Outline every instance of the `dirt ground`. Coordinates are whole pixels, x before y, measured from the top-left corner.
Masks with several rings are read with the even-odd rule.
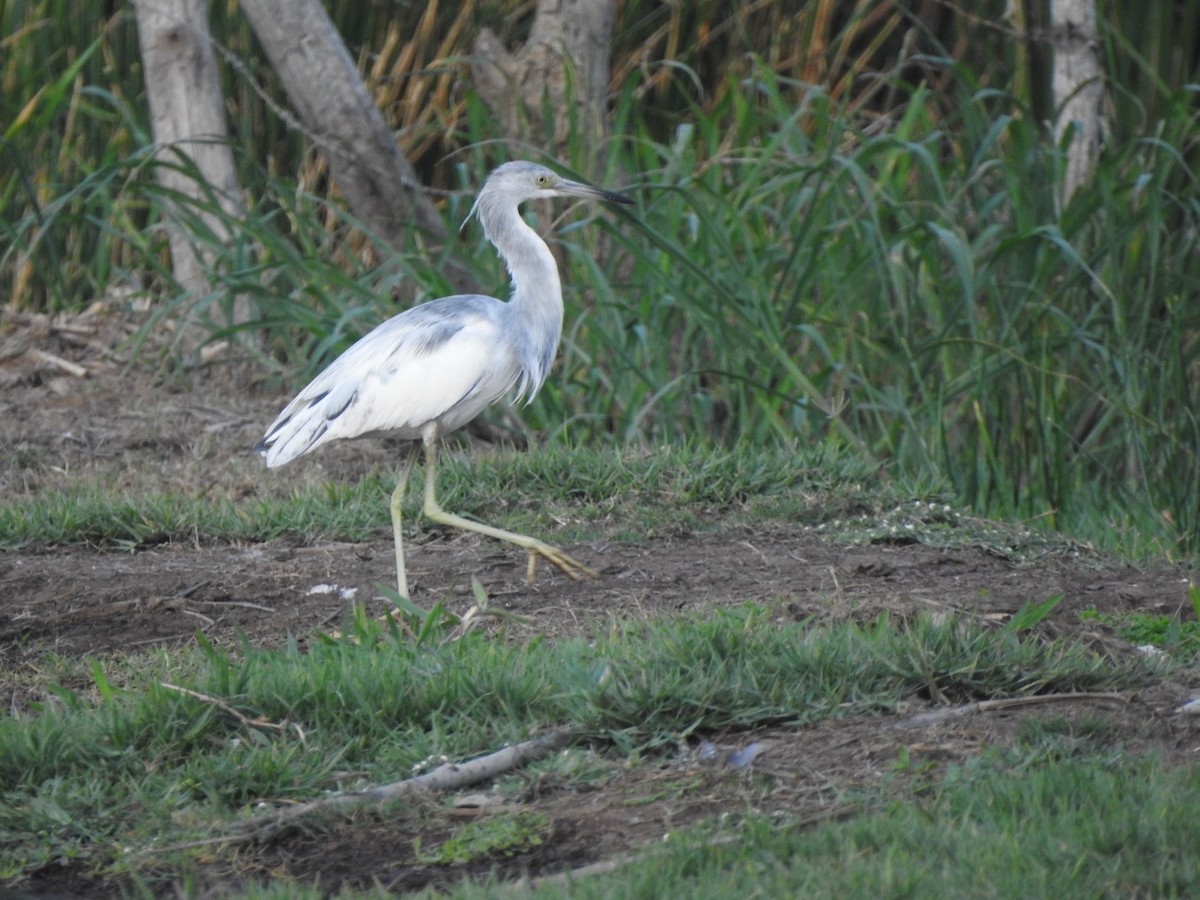
[[[813,824],[854,814],[858,789],[890,783],[902,751],[925,775],[1012,739],[1028,717],[1101,717],[1126,747],[1192,763],[1200,751],[1200,727],[1175,709],[1200,689],[1183,679],[1118,699],[1091,697],[969,715],[919,727],[900,727],[923,708],[918,701],[896,714],[711,738],[717,751],[706,760],[694,745],[652,767],[623,768],[589,788],[533,781],[515,807],[547,817],[549,833],[540,844],[482,863],[456,867],[423,863],[414,846],[433,847],[467,821],[495,814],[497,807],[424,800],[388,817],[365,813],[315,834],[296,834],[212,854],[212,895],[225,891],[234,872],[313,882],[330,889],[379,884],[400,892],[494,870],[505,878],[581,877],[688,825],[755,810]],[[484,583],[493,604],[531,617],[523,628],[555,636],[617,618],[659,616],[751,601],[768,603],[780,617],[870,620],[883,611],[899,616],[957,612],[999,624],[1022,605],[1061,593],[1064,599],[1045,626],[1057,634],[1078,636],[1111,654],[1139,652],[1080,616],[1080,610],[1175,612],[1189,609],[1187,586],[1196,573],[1182,566],[1116,564],[1068,542],[1035,563],[1016,564],[980,546],[943,550],[916,543],[851,546],[830,542],[808,528],[779,523],[654,536],[637,543],[601,542],[564,548],[600,573],[598,580],[578,584],[545,569],[535,586],[526,585],[521,554],[478,537],[424,528],[408,545],[414,596],[450,597],[453,612],[471,607],[470,576]],[[122,549],[73,546],[0,551],[0,685],[16,710],[29,703],[24,686],[49,650],[67,657],[185,646],[200,632],[219,644],[244,634],[265,646],[337,627],[351,601],[384,612],[376,587],[395,576],[383,497],[378,536],[359,545],[292,539],[253,544],[190,542]],[[134,322],[101,306],[89,314],[60,320],[11,315],[0,319],[0,485],[7,502],[56,487],[90,481],[136,490],[182,485],[224,496],[253,496],[271,474],[247,451],[288,398],[281,388],[243,378],[234,385],[218,362],[188,378],[168,379],[125,366],[120,346]],[[286,468],[294,481],[355,478],[395,459],[395,448],[368,441],[328,449]],[[38,873],[26,896],[97,897],[118,884],[99,888],[68,868]],[[748,772],[724,763],[725,753],[754,741],[761,749]]]

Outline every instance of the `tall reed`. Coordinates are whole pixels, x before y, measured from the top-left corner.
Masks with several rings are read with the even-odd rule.
[[[1158,133],[1120,145],[1101,161],[1090,189],[1060,212],[1056,198],[1062,159],[1018,100],[979,87],[968,73],[956,68],[952,97],[913,89],[899,119],[886,130],[864,129],[823,91],[810,89],[798,107],[769,72],[729,99],[726,120],[751,123],[735,141],[703,119],[678,130],[671,144],[636,143],[637,166],[649,183],[640,220],[615,232],[633,268],[620,287],[606,286],[571,336],[587,350],[567,355],[564,404],[575,417],[627,438],[655,442],[705,435],[720,442],[850,440],[905,470],[943,473],[973,507],[1104,531],[1138,508],[1142,527],[1196,547],[1200,450],[1200,291],[1192,274],[1200,237],[1200,187],[1181,151],[1197,131],[1195,106],[1185,90]],[[587,369],[603,370],[607,390],[598,408]],[[760,116],[773,124],[757,132]]]

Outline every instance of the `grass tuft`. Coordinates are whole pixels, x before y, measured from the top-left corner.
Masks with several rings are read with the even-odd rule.
[[[590,640],[511,642],[472,632],[446,643],[450,622],[438,619],[421,641],[359,614],[344,624],[344,637],[268,651],[246,646],[231,654],[201,642],[195,651],[161,658],[147,671],[111,678],[94,666],[94,692],[52,687],[41,706],[0,722],[0,829],[18,837],[0,847],[0,870],[7,879],[48,864],[82,860],[95,872],[118,863],[113,848],[204,839],[263,802],[280,803],[405,777],[436,758],[465,758],[550,727],[574,724],[596,749],[628,753],[675,747],[690,736],[888,710],[906,698],[923,697],[945,702],[1052,691],[1128,687],[1141,683],[1149,669],[1137,661],[1116,665],[1083,648],[988,631],[970,623],[917,621],[903,628],[884,618],[868,628],[851,624],[823,627],[781,621],[763,609],[619,628]]]
[[[1184,896],[1200,884],[1200,871],[1191,857],[1187,818],[1190,803],[1200,799],[1200,782],[1186,770],[1168,770],[1149,760],[1124,760],[1116,768],[1107,760],[1094,758],[1081,762],[1053,762],[1016,772],[990,762],[956,771],[922,801],[889,804],[849,821],[816,828],[755,814],[715,835],[705,831],[678,833],[641,862],[612,876],[583,880],[568,889],[551,885],[532,892],[536,897],[591,897],[652,895],[665,883],[680,895],[701,898],[740,896],[924,896],[1053,898],[1067,895]],[[453,895],[462,898],[500,897],[503,887],[463,888]]]
[[[542,452],[471,457],[448,453],[439,469],[439,498],[446,508],[487,519],[502,518],[518,528],[552,519],[565,520],[584,535],[614,525],[633,534],[683,522],[699,527],[714,517],[779,518],[814,525],[839,512],[872,510],[877,503],[937,494],[935,486],[891,482],[881,470],[849,452],[835,453],[824,447],[800,449],[782,447],[721,451],[701,446],[668,446],[652,451],[620,451],[610,448],[570,448],[554,445]],[[291,478],[260,479],[255,500],[233,500],[244,481],[236,471],[226,487],[217,475],[197,497],[165,492],[159,474],[149,471],[145,484],[133,484],[120,498],[86,482],[77,487],[43,491],[0,507],[0,548],[88,543],[126,549],[173,541],[205,540],[265,540],[287,534],[359,541],[388,533],[387,497],[394,486],[395,473],[388,471],[347,484],[334,481],[293,488]],[[406,519],[418,529],[421,497],[414,486],[407,497]]]

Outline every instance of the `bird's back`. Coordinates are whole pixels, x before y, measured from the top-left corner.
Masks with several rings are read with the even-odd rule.
[[[521,359],[505,302],[479,295],[458,295],[422,304],[385,321],[355,343],[299,393],[277,418],[255,450],[263,455],[269,467],[279,466],[329,441],[375,434],[393,434],[406,439],[427,438],[460,428],[510,389],[522,375]]]

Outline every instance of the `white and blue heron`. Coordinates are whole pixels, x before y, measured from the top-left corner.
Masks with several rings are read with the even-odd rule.
[[[352,345],[288,404],[255,448],[269,467],[280,466],[332,440],[389,434],[414,442],[390,499],[399,594],[409,597],[401,527],[401,506],[407,481],[421,446],[425,457],[424,514],[433,521],[517,544],[529,553],[528,577],[534,579],[538,557],[546,559],[576,580],[596,573],[564,552],[532,537],[483,524],[442,510],[436,498],[437,439],[467,423],[506,394],[529,402],[544,383],[556,353],[563,322],[562,290],[557,265],[547,245],[521,217],[518,206],[527,199],[577,197],[631,204],[628,197],[565,179],[542,165],[517,161],[503,164],[490,174],[472,209],[505,263],[513,282],[508,302],[477,294],[450,296],[415,306],[385,321]]]

